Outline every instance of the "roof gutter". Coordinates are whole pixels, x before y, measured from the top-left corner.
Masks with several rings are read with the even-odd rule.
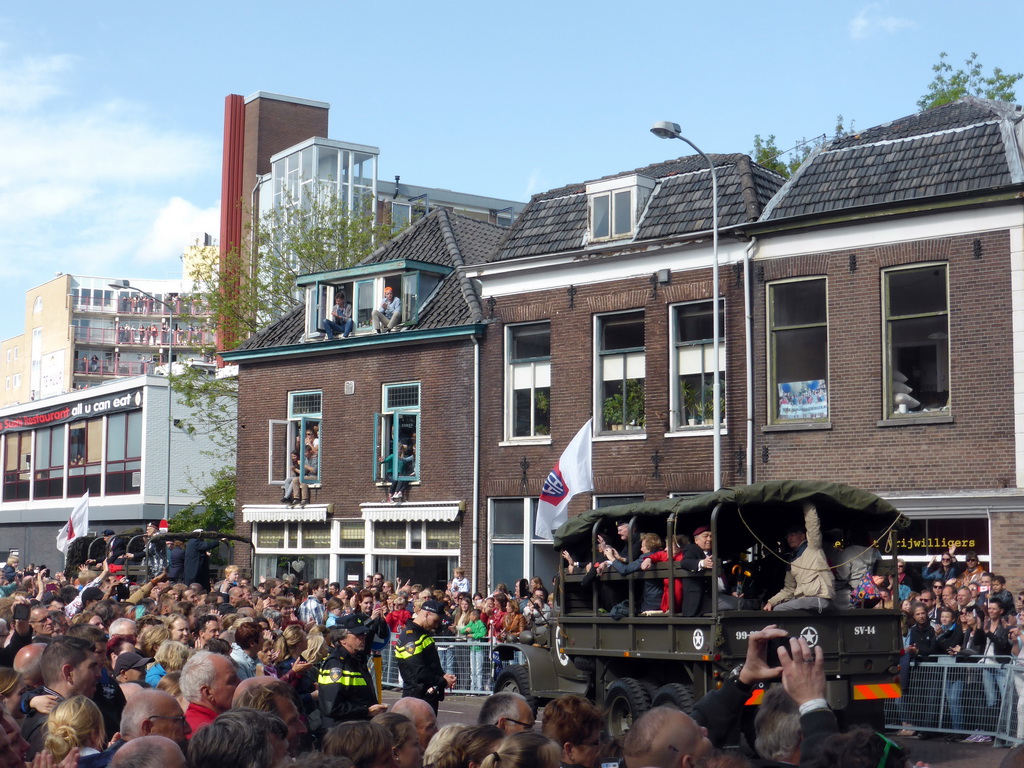
[[[962,208],[976,207],[1021,201],[1024,190],[1024,184],[1013,184],[987,194],[965,193],[924,199],[916,203],[895,207],[890,202],[848,209],[831,214],[811,213],[777,220],[753,222],[743,225],[733,225],[749,236],[777,234],[798,229],[804,230],[813,228],[860,223],[872,219],[903,217]]]
[[[438,341],[464,337],[482,337],[486,328],[486,322],[447,327],[434,330],[418,330],[403,331],[396,336],[389,334],[373,334],[358,338],[341,339],[333,341],[314,341],[306,343],[285,345],[255,350],[241,349],[221,353],[223,358],[235,362],[310,355],[334,354],[346,350],[365,350],[383,347],[390,349],[400,345]]]

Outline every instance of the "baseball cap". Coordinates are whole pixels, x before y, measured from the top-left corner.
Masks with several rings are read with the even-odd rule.
[[[83,603],[90,601],[103,599],[104,592],[97,587],[88,587],[82,591],[81,596]]]
[[[341,617],[336,624],[350,633],[356,635],[361,635],[367,633],[368,629],[363,623],[360,618],[353,614],[348,614]]]
[[[423,602],[420,610],[431,612],[440,615],[444,615],[444,610],[442,604],[436,600],[428,599]]]
[[[119,655],[115,664],[114,671],[115,675],[125,670],[140,670],[145,669],[154,659],[146,657],[134,652],[128,651]]]

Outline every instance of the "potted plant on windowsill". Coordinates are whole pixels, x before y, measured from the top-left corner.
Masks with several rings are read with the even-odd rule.
[[[680,402],[682,406],[682,416],[688,426],[695,426],[697,422],[699,408],[697,401],[697,393],[693,383],[685,379],[681,379],[679,385],[679,392]]]
[[[623,399],[621,393],[616,393],[604,399],[603,410],[603,421],[606,429],[614,431],[619,431],[623,429]]]
[[[629,379],[626,383],[626,412],[623,419],[628,422],[628,429],[645,429],[645,392],[642,380]]]
[[[704,424],[712,424],[714,421],[716,403],[712,386],[706,386],[703,391],[703,399],[699,406],[700,414]],[[723,388],[717,401],[717,406],[720,412],[724,403],[724,388]],[[724,422],[724,413],[722,419]]]

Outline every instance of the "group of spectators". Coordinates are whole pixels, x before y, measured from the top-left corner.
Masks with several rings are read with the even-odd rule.
[[[437,706],[457,680],[434,636],[541,643],[552,611],[548,593],[538,578],[499,586],[488,595],[474,594],[461,567],[444,589],[389,582],[378,572],[359,585],[268,578],[255,585],[231,565],[217,584],[173,582],[163,573],[140,585],[129,585],[104,563],[73,574],[24,573],[15,559],[4,567],[0,587],[0,768],[31,762],[33,768],[176,767],[360,766],[382,768],[497,768],[622,765],[626,768],[751,765],[735,752],[718,752],[755,686],[781,677],[783,684],[767,694],[757,716],[759,764],[904,766],[902,748],[870,730],[840,734],[825,701],[822,653],[793,638],[780,652],[781,667],[768,666],[764,649],[786,633],[773,627],[751,634],[747,660],[736,676],[697,704],[692,717],[670,707],[656,707],[637,720],[622,741],[609,738],[603,728],[606,715],[584,696],[565,696],[546,704],[539,719],[533,702],[508,691],[485,699],[476,723],[437,727]],[[389,707],[379,700],[371,657],[374,644],[391,636],[402,677],[403,698]],[[924,646],[943,632],[918,627],[916,602],[910,633],[914,659],[931,652]],[[978,590],[991,611],[1003,601],[998,590]],[[1005,635],[1019,648],[1019,632],[1007,628]],[[958,653],[972,641],[962,636]]]
[[[963,562],[957,560],[955,546],[933,559],[918,573],[903,560],[899,560],[896,581],[904,621],[906,654],[902,660],[901,675],[907,701],[923,697],[934,703],[937,695],[947,699],[946,718],[941,724],[937,719],[938,707],[918,708],[903,704],[905,729],[899,734],[926,736],[924,732],[915,735],[913,726],[952,730],[945,738],[972,742],[991,742],[993,736],[981,733],[983,723],[992,722],[1008,691],[1000,685],[1002,666],[1024,664],[1024,590],[1014,595],[1006,586],[1006,579],[985,569],[973,552],[968,552]],[[947,684],[943,690],[936,670],[922,662],[980,664],[976,671],[959,669],[946,674]],[[1015,674],[1018,737],[1024,737],[1024,684],[1024,675]]]

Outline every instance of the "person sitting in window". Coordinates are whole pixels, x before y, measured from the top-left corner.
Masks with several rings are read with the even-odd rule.
[[[374,330],[378,333],[388,333],[401,322],[401,299],[394,296],[393,289],[389,286],[385,288],[383,300],[379,308],[373,310],[372,319]]]
[[[309,485],[300,481],[301,473],[300,453],[296,450],[291,452],[291,464],[288,478],[285,483],[285,493],[281,500],[281,504],[289,504],[293,506],[297,504],[301,507],[305,507],[309,501]],[[310,469],[307,465],[306,472]]]
[[[335,302],[330,311],[329,316],[323,321],[325,335],[328,340],[339,335],[346,339],[353,331],[354,326],[353,319],[353,309],[351,303],[346,301],[346,295],[344,291],[339,291],[335,296]]]
[[[396,463],[395,454],[391,453],[387,456],[381,458],[385,480],[391,484],[386,502],[401,501],[409,484],[406,480],[396,479],[393,473]],[[415,462],[414,449],[404,443],[398,443],[397,468],[398,477],[408,476],[413,472]]]

